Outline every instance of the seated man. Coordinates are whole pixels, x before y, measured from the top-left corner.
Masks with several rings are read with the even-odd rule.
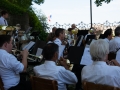
[[[59,54],[58,59],[60,59],[60,57],[63,57],[63,52],[65,48],[65,41],[64,43],[65,35],[65,30],[62,28],[58,28],[55,32],[56,40],[55,38],[54,43],[58,45],[59,47]]]
[[[27,83],[23,81],[20,77],[19,73],[24,72],[26,71],[27,65],[27,61],[28,51],[26,50],[21,53],[23,57],[22,62],[20,62],[11,54],[10,53],[12,49],[12,37],[9,35],[0,35],[0,76],[2,80],[4,85],[4,89],[7,90],[30,90],[32,89],[27,89],[26,85]]]
[[[60,59],[60,61],[61,65],[64,65],[62,66],[58,66],[56,65],[56,61],[58,58],[58,45],[53,43],[48,43],[50,44],[47,44],[43,50],[43,56],[46,60],[44,64],[37,66],[34,67],[34,71],[36,75],[36,76],[47,79],[56,80],[58,83],[58,90],[67,90],[66,87],[65,83],[66,84],[75,84],[77,83],[77,79],[75,75],[75,74],[68,70],[68,67],[65,61],[66,60],[62,60],[62,62]]]
[[[107,59],[108,57],[109,49],[109,45],[105,40],[99,39],[100,40],[96,40],[91,43],[90,48],[90,52],[93,62],[93,63],[94,64],[83,67],[81,74],[82,80],[82,81],[86,81],[91,82],[98,84],[102,84],[118,87],[120,87],[120,67],[116,66],[110,66],[106,64]]]
[[[108,42],[109,43],[113,36],[112,29],[107,29],[104,33],[104,40]]]
[[[115,31],[115,37],[111,40],[110,40],[109,44],[109,48],[110,52],[116,52],[120,47],[120,26],[116,28]]]

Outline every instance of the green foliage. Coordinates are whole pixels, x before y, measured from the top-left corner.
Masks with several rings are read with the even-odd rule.
[[[42,18],[41,19],[39,15],[39,17],[37,16],[36,15],[32,9],[31,10],[32,1],[40,5],[40,4],[44,2],[44,0],[0,0],[0,8],[4,10],[7,10],[9,13],[18,15],[22,15],[24,13],[28,13],[29,17],[30,26],[32,26],[34,31],[38,31],[40,34],[39,33],[39,38],[42,40],[46,40],[47,35],[46,30],[44,25],[43,27],[41,20],[45,22],[46,22],[46,19],[42,17]],[[40,15],[42,16],[42,14]]]
[[[113,0],[96,0],[95,3],[97,6],[102,6],[103,1],[104,2],[107,3],[107,4],[111,2]]]
[[[33,11],[32,10],[29,12],[30,22],[30,26],[32,26],[34,31],[37,31],[39,33],[39,37],[40,39],[45,41],[47,36],[47,33],[45,28],[47,27],[41,24],[43,24],[42,21],[41,23],[39,19]]]

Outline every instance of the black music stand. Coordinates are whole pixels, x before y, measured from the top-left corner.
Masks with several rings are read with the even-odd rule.
[[[36,39],[40,40],[38,36],[39,36],[39,32],[32,32],[30,36],[34,36],[36,41]]]
[[[78,45],[81,39],[82,39],[82,37],[85,37],[83,35],[80,35],[77,40],[75,44],[75,46],[78,46]],[[81,45],[80,46],[83,46],[83,42],[81,42]],[[83,40],[82,41],[83,41]]]
[[[83,55],[84,49],[86,47],[81,47],[71,46],[69,49],[68,56],[69,61],[70,59],[70,63],[80,65],[81,59]]]
[[[86,44],[90,45],[90,43],[91,43],[94,38],[95,40],[95,35],[87,35],[87,37],[85,43]]]
[[[83,35],[83,36],[87,35],[89,30],[78,30],[78,32],[77,36]]]
[[[104,34],[100,34],[99,39],[104,39]]]

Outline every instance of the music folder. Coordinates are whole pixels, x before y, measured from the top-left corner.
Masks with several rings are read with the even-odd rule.
[[[32,32],[30,36],[38,36],[39,34],[39,32]]]

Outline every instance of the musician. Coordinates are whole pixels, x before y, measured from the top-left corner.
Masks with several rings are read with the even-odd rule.
[[[93,62],[93,64],[88,66],[85,66],[83,67],[81,75],[82,75],[82,81],[86,81],[91,82],[98,84],[103,84],[111,86],[120,87],[120,67],[116,66],[111,66],[106,64],[107,59],[108,57],[109,49],[109,45],[105,40],[99,39],[100,40],[95,40],[95,41],[91,43],[90,48],[90,52]]]
[[[53,43],[50,43],[46,45],[43,50],[43,57],[46,59],[44,64],[37,66],[34,67],[34,71],[36,76],[47,79],[56,80],[58,84],[58,90],[67,90],[66,88],[66,84],[75,84],[77,83],[77,79],[75,75],[75,74],[68,70],[68,67],[64,59],[62,58],[60,61],[60,62],[62,66],[58,66],[56,65],[56,61],[58,58],[58,54],[59,50],[58,52],[59,47],[58,45]]]
[[[8,26],[7,20],[6,20],[8,17],[8,12],[6,11],[1,11],[0,24],[0,25],[4,26]]]
[[[27,84],[26,82],[28,81],[23,81],[22,77],[21,79],[19,73],[24,72],[26,71],[27,67],[27,61],[28,51],[26,50],[24,50],[21,54],[23,58],[22,57],[22,62],[20,62],[11,54],[10,53],[12,49],[12,37],[9,35],[0,35],[0,76],[2,80],[4,85],[4,89],[7,90],[30,90],[32,89],[28,89],[30,88],[30,84],[29,87],[27,87],[28,82]]]
[[[112,29],[107,29],[104,33],[104,40],[108,42],[109,43],[113,36]]]
[[[70,46],[73,46],[74,42],[74,35],[72,34],[72,30],[74,29],[70,28],[68,30],[68,41]]]
[[[55,27],[52,28],[52,33],[56,33],[55,32],[57,28]]]
[[[47,38],[47,43],[54,43],[52,42],[56,39],[55,34],[56,33],[49,33],[48,37]]]
[[[77,28],[75,24],[72,24],[71,27],[73,29]]]
[[[63,42],[65,37],[65,30],[63,28],[59,28],[55,32],[56,39],[54,41],[55,44],[57,44],[59,46],[59,48],[62,47],[62,45],[65,45],[65,43]],[[63,51],[59,50],[59,54],[61,54],[61,55],[59,56],[59,59],[60,59],[60,57],[63,57]],[[61,53],[62,53],[62,54]]]
[[[110,48],[109,46],[110,52],[116,52],[120,47],[120,26],[119,26],[118,27],[117,26],[115,30],[114,34],[115,32],[115,36],[110,42],[109,44]]]

